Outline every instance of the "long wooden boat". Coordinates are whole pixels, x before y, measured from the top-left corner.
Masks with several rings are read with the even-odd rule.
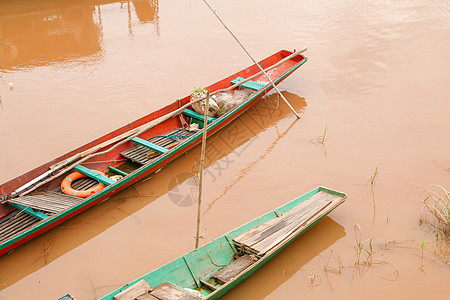
[[[338,206],[344,202],[346,195],[323,187],[319,187],[290,202],[250,222],[231,231],[201,247],[131,282],[101,298],[102,300],[161,299],[217,299],[247,278],[260,268],[294,240],[323,218]]]
[[[9,181],[0,186],[0,255],[41,234],[142,179],[200,143],[203,130],[192,130],[192,124],[198,124],[201,129],[204,124],[204,117],[194,111],[190,105],[190,96],[187,96],[78,148]],[[239,105],[217,118],[208,118],[207,130],[208,136],[213,134],[231,122],[253,105],[264,95],[273,88],[257,66],[253,65],[205,88],[212,93],[232,93],[246,91],[247,95]],[[280,51],[261,61],[260,65],[264,68],[274,82],[278,84],[307,61],[301,50],[296,52]]]

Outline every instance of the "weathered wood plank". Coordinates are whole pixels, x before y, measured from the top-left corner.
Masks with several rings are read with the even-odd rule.
[[[249,240],[260,234],[265,230],[274,224],[278,222],[279,222],[279,218],[277,217],[273,219],[254,228],[244,233],[233,239],[234,242],[239,244],[243,244],[245,240]]]
[[[310,205],[313,203],[317,203],[317,201],[326,200],[331,200],[335,199],[336,196],[322,191],[321,190],[304,201],[283,214],[283,216],[287,214],[293,214],[300,210],[302,210],[304,205]]]
[[[151,286],[143,279],[133,285],[124,290],[116,295],[114,297],[115,300],[133,300],[140,296],[148,294],[153,290]]]
[[[310,224],[313,222],[307,222],[316,216],[323,210],[327,207],[333,202],[327,200],[323,205],[318,207],[318,209],[311,211],[305,215],[291,223],[283,229],[261,241],[251,246],[252,249],[258,252],[259,256],[265,253],[284,239],[299,228],[303,226],[304,228],[306,224]]]
[[[291,234],[301,227],[305,228],[319,218],[323,210],[330,211],[334,205],[330,204],[339,202],[343,197],[331,194],[321,191],[320,191],[290,210],[285,212],[282,216],[275,218],[248,231],[233,239],[236,249],[241,253],[253,254],[259,257],[282,241]],[[325,208],[330,207],[328,210]]]
[[[82,199],[70,196],[65,194],[49,192],[45,192],[41,194],[27,195],[11,199],[7,202],[12,203],[22,205],[22,206],[31,208],[35,210],[39,210],[54,213],[58,213],[80,202]]]
[[[39,222],[40,220],[19,210],[16,210],[7,216],[3,218],[0,228],[0,241],[6,240],[8,238],[16,234],[30,226],[31,226]]]
[[[138,300],[159,300],[158,298],[150,294],[145,294],[140,296],[139,296],[134,299]]]
[[[229,265],[220,270],[215,274],[211,277],[213,278],[220,284],[224,284],[247,268],[251,265],[257,260],[256,257],[248,255],[243,255],[229,264]]]
[[[188,292],[182,288],[172,283],[163,283],[155,287],[151,293],[151,295],[161,300],[197,300],[201,298],[197,297],[193,294]]]
[[[301,207],[295,211],[290,211],[284,214],[280,217],[274,219],[268,222],[269,226],[258,233],[251,232],[253,233],[251,235],[247,235],[242,238],[238,237],[234,240],[247,246],[251,246],[257,243],[278,231],[285,227],[289,224],[294,220],[300,217],[319,206],[326,200],[322,198],[312,202],[302,203],[298,206]]]
[[[143,146],[138,145],[122,152],[121,153],[122,156],[140,164],[144,165],[149,163],[156,159],[161,153],[153,151],[150,149]],[[147,141],[162,147],[169,148],[167,147],[175,141],[169,137],[179,135],[188,138],[195,134],[194,132],[191,132],[182,128],[178,128],[164,134],[164,136],[156,136],[149,139]],[[181,144],[184,139],[180,137],[179,143]],[[150,157],[146,157],[149,153]],[[157,153],[157,155],[153,154]]]

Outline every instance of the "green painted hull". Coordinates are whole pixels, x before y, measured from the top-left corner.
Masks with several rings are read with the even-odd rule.
[[[267,213],[227,233],[213,241],[141,277],[99,299],[105,300],[112,299],[117,294],[132,285],[144,279],[153,287],[155,287],[166,282],[170,282],[184,288],[195,289],[201,293],[203,299],[216,299],[222,296],[250,276],[297,238],[313,226],[330,212],[343,202],[346,197],[345,194],[322,187],[319,187],[311,191],[274,210]],[[258,261],[242,272],[237,277],[223,285],[213,292],[203,287],[200,282],[200,278],[206,281],[210,279],[211,275],[232,262],[237,251],[233,244],[232,239],[270,220],[271,220],[292,209],[319,192],[323,192],[341,197],[341,200],[333,207],[308,227],[285,240],[261,257]]]

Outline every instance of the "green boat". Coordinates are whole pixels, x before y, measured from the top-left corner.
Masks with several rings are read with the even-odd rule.
[[[263,215],[256,219],[227,233],[199,248],[131,282],[101,298],[105,300],[112,299],[122,300],[129,299],[165,299],[217,299],[236,286],[255,272],[298,237],[344,202],[347,195],[324,187],[319,187],[284,205]]]

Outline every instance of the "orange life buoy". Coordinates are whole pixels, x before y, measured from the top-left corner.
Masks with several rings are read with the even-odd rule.
[[[104,188],[105,186],[101,183],[89,189],[85,190],[76,190],[71,187],[72,182],[76,180],[81,178],[88,177],[88,176],[76,171],[65,177],[61,184],[61,190],[65,193],[69,195],[82,198],[86,198],[96,193]],[[103,172],[96,170],[94,171],[104,176],[106,176]]]

